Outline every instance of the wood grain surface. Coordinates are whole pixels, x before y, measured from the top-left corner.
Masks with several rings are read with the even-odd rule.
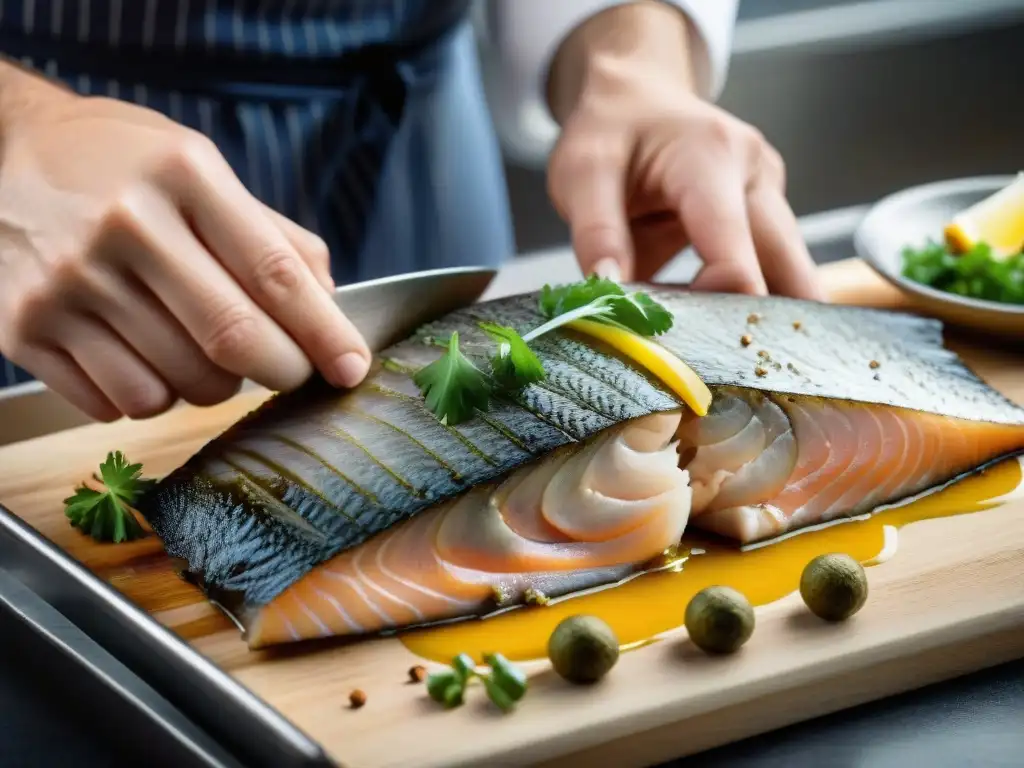
[[[648,765],[1024,655],[1024,503],[1014,503],[982,513],[917,523],[900,532],[900,556],[869,570],[872,599],[854,620],[839,627],[808,620],[797,595],[758,609],[756,641],[731,658],[706,658],[685,641],[685,632],[623,656],[612,674],[596,688],[575,688],[562,683],[542,663],[531,676],[531,691],[515,713],[502,717],[478,694],[456,711],[443,711],[427,699],[423,686],[407,683],[407,668],[420,661],[394,638],[322,645],[313,649],[249,652],[236,629],[175,573],[155,536],[123,545],[102,545],[68,527],[60,501],[96,468],[108,449],[121,449],[157,477],[171,470],[266,396],[257,391],[209,409],[183,407],[150,421],[92,425],[0,448],[0,501],[251,689],[319,742],[342,765],[355,767],[560,764],[570,756],[577,765]],[[853,260],[822,267],[835,301],[882,307],[902,307],[901,295]],[[1024,402],[1024,357],[959,338],[951,342],[983,378],[1019,402]],[[369,702],[360,710],[347,709],[348,693],[356,687],[365,690]]]

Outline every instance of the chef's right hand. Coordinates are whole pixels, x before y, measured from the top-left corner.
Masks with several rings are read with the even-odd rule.
[[[320,238],[266,207],[249,194],[209,139],[151,110],[110,99],[78,96],[11,66],[0,63],[0,122],[3,139],[0,173],[0,351],[95,419],[144,418],[163,412],[179,398],[207,406],[231,397],[245,377],[278,392],[298,387],[316,368],[335,386],[355,386],[367,373],[370,355],[363,338],[332,301],[327,247]]]

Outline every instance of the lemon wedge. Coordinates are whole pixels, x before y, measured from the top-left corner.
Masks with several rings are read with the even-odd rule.
[[[1019,253],[1024,245],[1024,172],[1007,186],[956,215],[945,227],[944,234],[947,245],[953,253],[965,253],[981,242],[988,244],[996,256],[1008,257]]]
[[[659,379],[676,394],[699,416],[706,416],[713,397],[710,390],[689,366],[662,346],[630,331],[585,319],[579,319],[566,323],[567,327],[600,340],[646,369]]]

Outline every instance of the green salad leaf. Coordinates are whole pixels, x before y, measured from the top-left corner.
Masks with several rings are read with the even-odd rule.
[[[1005,258],[998,257],[987,244],[981,243],[962,255],[952,254],[944,244],[931,240],[922,248],[905,248],[902,253],[902,274],[906,278],[938,290],[971,298],[1011,304],[1024,304],[1024,252]]]

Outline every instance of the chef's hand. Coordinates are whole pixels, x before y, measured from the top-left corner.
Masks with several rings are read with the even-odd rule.
[[[106,98],[83,98],[10,65],[0,63],[0,124],[4,141],[0,177],[0,351],[97,420],[149,417],[168,409],[179,397],[196,404],[212,404],[231,397],[245,377],[276,391],[294,389],[317,368],[334,385],[352,386],[366,375],[370,356],[364,340],[332,301],[327,248],[321,239],[267,208],[249,194],[210,140],[150,110]]]
[[[560,47],[549,74],[547,99],[563,130],[549,163],[549,191],[555,207],[571,226],[573,245],[584,272],[646,280],[689,244],[693,246],[704,262],[693,288],[763,294],[770,291],[804,298],[824,298],[815,278],[814,267],[785,196],[785,173],[782,159],[758,131],[701,98],[694,91],[686,18],[678,9],[657,0],[641,0],[605,10],[578,27]]]

